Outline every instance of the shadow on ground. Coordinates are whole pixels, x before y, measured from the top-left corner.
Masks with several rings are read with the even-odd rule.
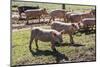
[[[50,63],[50,64],[56,64],[56,63],[66,63],[66,62],[69,62],[69,58],[63,54],[57,51],[57,50],[50,51],[50,50],[36,50],[36,51],[34,51],[30,49],[31,54],[34,56],[42,56],[43,54],[44,56],[49,56],[49,55],[52,55],[55,59],[56,60],[56,63]],[[33,65],[42,65],[42,64],[27,64],[27,65],[15,65],[10,67],[19,67],[19,66],[33,66]],[[49,64],[49,63],[46,63],[46,64]],[[43,65],[44,65],[44,64]]]
[[[78,44],[74,43],[76,44],[68,43],[63,43],[59,45],[56,45],[56,47],[64,46],[68,46],[79,47],[86,46],[81,44]]]
[[[55,59],[57,64],[58,63],[66,62],[70,59],[68,57],[61,53],[56,50],[51,51],[49,50],[36,50],[36,52],[35,52],[32,50],[30,50],[30,51],[33,56],[37,55],[36,56],[46,55],[44,56],[52,55]]]
[[[85,35],[93,34],[96,33],[96,30],[81,30],[79,31],[81,34],[85,33]]]

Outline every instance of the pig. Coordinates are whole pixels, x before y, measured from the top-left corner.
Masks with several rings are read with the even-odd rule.
[[[53,21],[51,24],[51,28],[55,30],[60,31],[64,30],[64,33],[69,35],[70,36],[70,40],[71,44],[74,44],[73,36],[72,36],[75,32],[79,30],[79,28],[78,23],[65,23],[58,21]]]
[[[32,41],[35,40],[36,48],[38,51],[38,40],[45,42],[51,42],[51,47],[54,51],[55,49],[55,44],[63,42],[62,37],[62,35],[63,31],[58,32],[58,31],[52,29],[46,30],[48,29],[42,29],[38,27],[34,27],[31,31],[30,42],[29,47],[31,50]]]
[[[85,19],[81,19],[83,20],[79,23],[80,27],[87,29],[89,27],[93,28],[96,24],[96,19],[94,18],[83,18]]]
[[[52,11],[49,13],[50,18],[51,17],[49,21],[49,24],[53,18],[53,22],[55,19],[56,18],[61,18],[59,19],[63,18],[66,23],[66,16],[65,16],[67,11],[61,9],[57,9]]]
[[[81,22],[82,17],[80,13],[79,14],[77,13],[73,13],[69,14],[67,18],[68,18],[68,22],[74,23],[77,22],[77,24],[80,20]],[[67,15],[67,14],[66,13],[66,15]]]
[[[70,23],[70,14],[71,16],[72,12],[67,12],[65,15],[68,23],[69,21]]]
[[[28,20],[34,18],[38,18],[39,19],[39,23],[40,21],[41,16],[42,16],[47,13],[46,9],[45,8],[43,9],[38,9],[30,10],[26,10],[25,12],[27,23],[25,24],[28,24]]]
[[[87,13],[83,13],[81,14],[82,18],[82,19],[87,18],[93,18],[93,13],[91,12],[85,12]]]
[[[19,14],[20,18],[22,18],[21,15],[23,12],[24,14],[24,11],[32,9],[39,9],[39,6],[33,6],[35,7],[31,6],[19,6],[18,9]]]

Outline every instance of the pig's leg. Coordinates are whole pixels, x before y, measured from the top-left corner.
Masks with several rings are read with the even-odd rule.
[[[41,19],[39,15],[39,22],[40,24],[40,19]]]
[[[67,18],[67,22],[71,22],[71,19],[69,18]]]
[[[69,34],[70,38],[71,45],[72,44],[74,44],[73,36]]]
[[[53,21],[55,21],[55,17],[53,17]]]
[[[29,20],[27,16],[26,18],[26,22],[27,20],[26,24],[29,24]]]
[[[54,51],[56,51],[55,44],[53,43],[51,43],[51,49]]]
[[[31,46],[34,38],[31,36],[30,41],[29,48],[31,51]]]
[[[65,16],[64,19],[65,24],[67,22]]]
[[[21,19],[22,18],[21,13],[20,11],[19,13],[19,18]]]
[[[49,23],[51,23],[52,17],[51,17],[49,21]]]
[[[38,49],[38,41],[39,40],[35,39],[36,49],[37,51]]]
[[[45,22],[45,15],[43,15],[43,22]]]

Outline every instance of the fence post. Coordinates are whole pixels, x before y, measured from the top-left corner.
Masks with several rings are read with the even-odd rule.
[[[65,9],[65,4],[62,4],[62,9]]]

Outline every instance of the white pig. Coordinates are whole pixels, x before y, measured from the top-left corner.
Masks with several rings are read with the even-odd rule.
[[[70,37],[70,41],[73,45],[74,41],[72,35],[77,31],[78,31],[79,28],[78,23],[65,23],[57,21],[54,21],[53,23],[52,21],[51,28],[55,30],[60,31],[64,30],[64,33],[69,35]]]
[[[51,42],[51,48],[54,49],[55,49],[55,45],[56,43],[60,43],[64,40],[62,40],[62,35],[63,31],[59,32],[55,30],[49,29],[49,30],[38,28],[40,27],[34,27],[31,32],[30,43],[29,47],[31,50],[32,41],[35,40],[36,48],[37,50],[38,48],[38,40],[45,42]]]

